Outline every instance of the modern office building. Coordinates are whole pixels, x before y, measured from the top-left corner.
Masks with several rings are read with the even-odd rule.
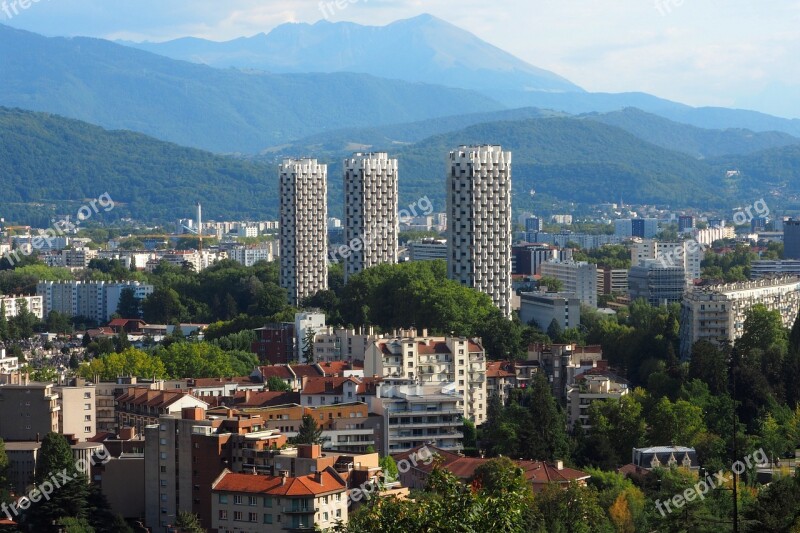
[[[687,292],[682,302],[680,338],[681,355],[685,358],[690,356],[692,347],[698,340],[706,340],[716,343],[727,341],[734,341],[742,335],[744,322],[747,311],[755,305],[761,304],[780,313],[784,326],[792,327],[800,309],[800,278],[791,276],[739,283],[733,283],[694,288]]]
[[[757,279],[769,277],[792,276],[800,276],[800,260],[786,259],[784,260],[757,260],[751,262],[751,266],[750,275],[751,279]]]
[[[688,285],[685,272],[683,266],[665,266],[656,260],[645,260],[638,266],[632,267],[629,273],[629,293],[631,301],[641,298],[645,299],[650,305],[657,306],[680,302]]]
[[[550,277],[560,280],[563,286],[561,292],[575,295],[582,303],[597,308],[597,265],[585,262],[567,261],[549,261],[541,264],[539,271],[542,277]]]
[[[511,260],[511,152],[503,151],[500,146],[463,146],[450,153],[447,184],[448,264],[449,277],[490,296],[493,302],[507,317],[511,316],[512,285]]]
[[[610,294],[624,295],[628,294],[628,269],[615,269],[608,267],[597,267],[597,287],[598,295],[612,295]]]
[[[421,240],[409,242],[407,246],[410,261],[436,260],[447,260],[448,254],[448,248],[446,239],[426,238]]]
[[[638,218],[631,221],[631,233],[633,237],[646,238],[653,238],[658,232],[658,219],[640,219]]]
[[[537,217],[532,216],[525,219],[525,232],[538,232],[542,230],[541,220]]]
[[[520,298],[520,319],[523,324],[536,323],[542,330],[546,331],[554,318],[562,329],[577,327],[580,323],[580,308],[581,302],[573,293],[544,293],[535,292],[531,293],[521,293]]]
[[[547,244],[537,243],[522,243],[512,247],[512,273],[515,275],[522,275],[531,276],[540,274],[540,268],[542,264],[551,261],[571,261],[573,256],[573,250],[569,248],[559,248]]]
[[[327,203],[327,165],[318,163],[316,159],[286,159],[280,167],[280,285],[287,290],[290,304],[297,305],[304,299],[328,288]]]
[[[783,225],[784,229],[784,259],[800,259],[800,219],[790,219],[784,221]]]
[[[694,228],[695,224],[694,217],[687,215],[683,215],[678,217],[678,230],[680,234],[686,231],[689,231]]]
[[[386,153],[373,153],[367,154],[357,153],[344,161],[344,189],[345,203],[344,244],[350,247],[349,253],[344,257],[344,279],[373,266],[386,263],[392,264],[397,262],[398,244],[398,159],[390,159]]]

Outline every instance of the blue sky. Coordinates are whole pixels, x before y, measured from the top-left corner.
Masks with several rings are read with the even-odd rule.
[[[314,22],[326,16],[333,21],[345,20],[377,26],[428,12],[457,25],[539,67],[551,70],[592,91],[642,91],[693,105],[715,105],[755,109],[782,116],[800,117],[800,0],[505,0],[501,1],[443,0],[340,0],[341,10],[334,6],[323,10],[319,0],[31,0],[28,9],[17,9],[10,20],[0,9],[0,23],[49,35],[83,35],[114,39],[165,40],[188,35],[223,40],[267,31],[284,22]]]

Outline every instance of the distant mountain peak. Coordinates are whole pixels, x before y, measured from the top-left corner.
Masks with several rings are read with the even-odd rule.
[[[556,74],[536,67],[482,40],[468,31],[430,14],[425,13],[415,17],[396,21],[383,26],[367,26],[345,21],[333,22],[324,19],[314,23],[288,23],[277,26],[263,37],[219,42],[180,39],[156,44],[150,43],[126,44],[175,59],[185,60],[222,68],[254,69],[278,73],[324,73],[347,72],[370,74],[378,77],[433,84],[480,91],[491,98],[509,92],[538,91],[553,93],[583,93],[582,89]]]

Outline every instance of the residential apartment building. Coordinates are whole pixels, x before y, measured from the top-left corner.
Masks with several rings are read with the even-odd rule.
[[[376,265],[397,263],[398,249],[398,159],[390,159],[386,153],[357,153],[344,161],[344,195],[345,199],[344,244],[350,247],[349,253],[343,254],[344,264],[344,278],[346,282],[351,276]]]
[[[272,247],[248,247],[241,246],[231,248],[228,252],[229,258],[247,267],[250,267],[260,261],[273,262],[276,257]]]
[[[689,286],[683,266],[665,266],[658,260],[645,260],[638,266],[633,266],[629,272],[628,284],[629,288],[629,294],[631,301],[641,298],[645,299],[650,305],[659,306],[681,301],[684,293]]]
[[[57,386],[53,389],[59,398],[58,403],[61,408],[58,412],[59,424],[59,432],[65,435],[71,435],[77,442],[84,442],[94,437],[97,433],[97,403],[95,386],[82,383],[76,386]]]
[[[0,296],[0,306],[5,309],[5,315],[7,319],[17,316],[24,306],[31,313],[41,320],[45,318],[43,300],[43,296]]]
[[[583,304],[597,308],[597,265],[585,262],[567,261],[549,261],[541,264],[539,271],[542,277],[550,277],[560,280],[563,286],[561,292],[575,295]]]
[[[584,249],[595,249],[608,244],[619,244],[628,240],[631,236],[625,237],[618,235],[601,235],[581,233],[574,233],[567,231],[563,231],[559,233],[531,232],[526,234],[526,240],[530,242],[544,243],[560,247],[568,247],[573,245],[573,243]]]
[[[751,262],[750,273],[750,279],[756,279],[772,277],[800,276],[800,260],[788,259],[783,260],[757,260]]]
[[[479,425],[485,422],[487,401],[486,382],[486,356],[485,351],[479,340],[460,337],[428,337],[423,330],[423,336],[417,336],[414,330],[405,335],[377,340],[368,348],[364,362],[364,375],[415,380],[423,385],[434,384],[452,391],[456,396],[464,417]]]
[[[292,323],[274,323],[255,330],[257,338],[251,345],[251,351],[257,355],[261,363],[278,364],[287,364],[295,360],[296,356],[295,339],[295,325]]]
[[[597,267],[597,285],[598,295],[628,295],[628,269],[616,269],[608,267]]]
[[[624,379],[611,372],[599,368],[590,370],[576,377],[575,383],[567,389],[567,409],[569,425],[574,429],[578,423],[586,430],[592,429],[589,420],[589,408],[595,401],[616,400],[629,393],[628,382]]]
[[[573,293],[555,293],[532,292],[520,294],[520,321],[525,324],[535,324],[545,332],[554,319],[562,329],[577,327],[580,323],[581,310],[580,312],[581,301]]]
[[[183,409],[194,408],[206,409],[208,404],[186,392],[157,390],[141,387],[129,387],[125,393],[116,398],[117,428],[134,427],[137,433],[143,434],[146,426],[158,423],[159,417],[172,414],[179,416]]]
[[[50,432],[59,432],[59,414],[61,407],[59,403],[59,397],[51,383],[26,382],[21,384],[8,384],[0,386],[0,439],[7,441],[35,441],[40,440]]]
[[[800,310],[800,277],[782,277],[745,282],[696,287],[686,293],[681,306],[680,349],[682,357],[690,357],[693,344],[700,340],[707,340],[714,343],[733,341],[741,337],[747,311],[755,305],[762,304],[770,310],[779,312],[785,327],[791,328]]]
[[[512,285],[511,260],[511,154],[498,146],[463,146],[450,153],[447,183],[448,271],[450,278],[489,295],[494,303],[507,317],[511,316]]]
[[[55,311],[71,316],[79,316],[97,322],[108,322],[113,314],[117,312],[122,292],[127,289],[133,291],[134,297],[141,302],[154,291],[154,286],[134,281],[123,281],[110,283],[101,281],[72,281],[60,282],[45,281],[37,283],[37,295],[43,298],[43,313],[46,317],[50,312]]]
[[[67,249],[61,250],[61,265],[64,267],[74,269],[82,269],[87,268],[92,259],[98,258],[98,251],[92,249],[79,247],[81,248]]]
[[[678,266],[683,267],[688,280],[700,279],[701,275],[701,264],[705,255],[704,249],[695,241],[691,240],[672,242],[666,242],[651,240],[643,240],[632,245],[631,252],[632,266],[641,266],[648,260],[659,260],[666,266]]]
[[[456,452],[463,448],[463,407],[459,405],[460,399],[453,384],[447,386],[418,384],[412,380],[390,379],[379,383],[375,397],[368,397],[371,412],[381,415],[384,419],[383,429],[386,446],[382,453],[400,453],[416,447],[431,444],[439,448]]]
[[[326,331],[317,333],[314,346],[315,354],[315,360],[318,364],[339,361],[364,361],[366,351],[373,341],[380,337],[374,333],[371,327],[362,329],[334,329],[329,327]]]
[[[328,288],[327,191],[327,165],[318,163],[316,159],[286,159],[280,167],[280,285],[288,291],[290,305],[297,305],[304,299]]]
[[[312,474],[291,478],[284,472],[276,476],[270,476],[234,473],[227,470],[222,473],[212,486],[212,529],[220,533],[247,532],[267,533],[289,531],[314,531],[316,526],[323,530],[334,527],[337,522],[348,522],[348,508],[347,483],[335,469],[330,467]]]
[[[567,399],[567,389],[575,383],[576,376],[594,369],[606,369],[606,363],[603,359],[602,347],[598,345],[580,346],[573,344],[548,344],[534,343],[528,347],[526,364],[533,362],[538,364],[538,371],[546,377],[551,385],[553,394],[563,405]],[[522,384],[529,382],[530,376],[520,375],[518,382]]]
[[[325,313],[317,312],[303,312],[295,314],[295,359],[299,361],[310,363],[315,361],[307,361],[303,358],[303,354],[308,348],[313,358],[314,352],[314,343],[318,333],[327,330]],[[309,335],[311,340],[311,345],[308,345]]]

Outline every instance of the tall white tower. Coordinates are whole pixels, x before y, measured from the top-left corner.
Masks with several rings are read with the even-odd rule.
[[[463,146],[449,154],[447,188],[448,264],[449,277],[490,296],[493,302],[507,317],[511,317],[512,282],[511,271],[511,152],[505,151],[499,146]]]
[[[397,262],[398,244],[398,160],[390,159],[386,153],[373,153],[367,154],[357,153],[344,161],[344,183],[345,209],[344,238],[349,250],[344,260],[344,273],[345,279],[377,264]]]
[[[328,288],[327,233],[327,165],[319,164],[316,159],[306,158],[302,159],[286,159],[280,167],[280,286],[288,290],[289,304],[296,305],[304,299]]]

